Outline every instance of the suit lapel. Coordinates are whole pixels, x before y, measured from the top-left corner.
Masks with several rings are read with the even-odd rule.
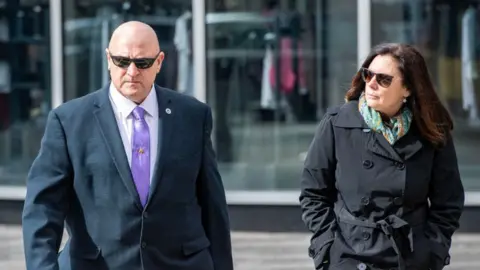
[[[101,133],[110,155],[126,188],[134,200],[136,206],[142,211],[143,208],[140,201],[133,179],[127,157],[125,152],[124,147],[119,131],[116,119],[109,98],[109,86],[106,86],[106,88],[97,93],[97,97],[95,105],[94,115],[99,129],[100,129]]]
[[[148,202],[152,201],[152,200],[159,186],[161,186],[161,182],[163,171],[164,166],[167,160],[168,155],[170,150],[169,146],[171,145],[172,135],[174,127],[174,120],[178,112],[177,108],[175,107],[167,90],[161,88],[157,86],[155,86],[157,93],[159,123],[157,153],[157,159],[155,168],[152,180],[152,185],[150,191],[149,198]],[[149,203],[147,203],[147,208]]]

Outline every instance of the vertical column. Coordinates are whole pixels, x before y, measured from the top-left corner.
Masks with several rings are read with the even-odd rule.
[[[205,42],[206,38],[205,11],[205,0],[192,0],[192,20],[193,42],[192,42],[194,73],[194,91],[193,95],[199,100],[206,103],[206,46]]]
[[[359,69],[363,61],[368,55],[371,49],[371,0],[357,0],[357,65]]]
[[[49,23],[50,27],[50,31],[51,65],[51,94],[52,108],[56,108],[63,103],[63,38],[62,5],[62,0],[50,0],[50,13],[49,15],[50,19]]]
[[[324,77],[325,72],[325,68],[327,64],[326,55],[327,50],[326,45],[326,40],[325,36],[327,32],[326,29],[326,15],[325,8],[326,10],[327,1],[315,1],[315,25],[316,23],[315,32],[316,46],[315,50],[317,55],[316,58],[317,65],[316,72],[316,98],[317,108],[316,115],[317,119],[321,119],[323,116],[328,105],[327,102],[328,98],[327,93],[327,83]]]

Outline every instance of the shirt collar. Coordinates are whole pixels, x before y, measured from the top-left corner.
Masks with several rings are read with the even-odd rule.
[[[127,98],[120,93],[112,83],[110,83],[109,92],[110,97],[112,102],[116,109],[121,115],[124,118],[128,118],[137,105],[137,104]],[[152,84],[152,89],[144,101],[140,104],[138,106],[142,107],[150,116],[154,117],[158,117],[158,107],[156,91],[154,86]]]

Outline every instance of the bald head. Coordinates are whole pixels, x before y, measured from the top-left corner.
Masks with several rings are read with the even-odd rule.
[[[138,104],[140,104],[147,97],[151,90],[157,74],[160,70],[164,57],[164,53],[160,51],[160,47],[156,33],[150,26],[144,23],[136,21],[129,21],[116,28],[111,37],[109,46],[105,51],[108,62],[111,80],[116,89],[123,95]]]
[[[136,21],[130,21],[122,24],[116,28],[112,34],[109,44],[110,50],[115,50],[119,48],[127,46],[130,47],[135,47],[143,49],[147,51],[153,50],[154,51],[159,51],[160,48],[157,36],[153,28],[146,24],[142,22]]]

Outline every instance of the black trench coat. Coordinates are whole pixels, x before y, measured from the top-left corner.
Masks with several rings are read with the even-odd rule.
[[[449,263],[449,252],[452,235],[459,225],[459,220],[464,204],[464,190],[459,174],[456,154],[451,136],[445,146],[436,148],[420,138],[418,131],[413,124],[409,132],[392,146],[382,135],[370,130],[358,111],[358,102],[353,101],[329,110],[319,125],[307,155],[302,176],[300,201],[303,221],[313,234],[309,254],[313,259],[316,269],[343,270],[356,269],[360,270],[377,269],[439,270]]]

